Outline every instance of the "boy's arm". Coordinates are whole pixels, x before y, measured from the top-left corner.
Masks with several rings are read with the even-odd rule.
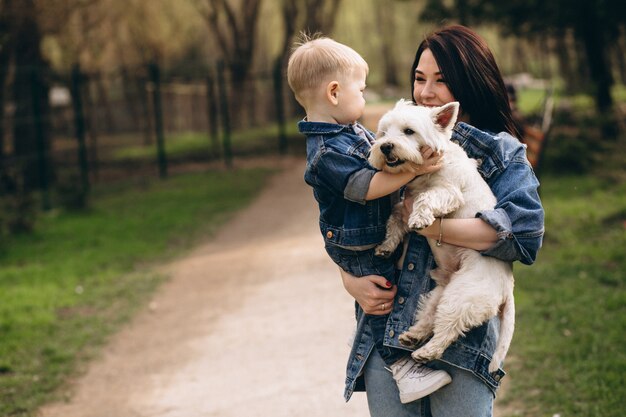
[[[367,194],[364,200],[368,201],[380,198],[390,194],[396,191],[416,177],[416,173],[412,171],[393,174],[387,172],[379,171],[374,174],[370,182]]]
[[[365,200],[368,201],[383,197],[396,191],[409,182],[418,175],[429,174],[435,172],[441,168],[441,159],[442,155],[433,152],[430,149],[423,153],[425,160],[423,164],[418,166],[410,163],[410,170],[405,172],[394,174],[382,171],[376,172],[371,179]]]

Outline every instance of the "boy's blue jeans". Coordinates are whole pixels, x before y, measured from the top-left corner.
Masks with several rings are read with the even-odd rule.
[[[369,275],[378,275],[384,277],[393,284],[395,284],[397,271],[395,267],[394,257],[386,258],[375,256],[373,248],[361,251],[355,251],[331,245],[326,245],[326,251],[334,262],[345,271],[357,277],[361,277]],[[366,315],[367,321],[373,336],[375,343],[375,348],[383,360],[388,366],[409,354],[405,351],[384,346],[383,342],[388,315]]]

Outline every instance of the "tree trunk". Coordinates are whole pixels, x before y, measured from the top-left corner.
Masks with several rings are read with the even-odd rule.
[[[600,27],[601,23],[598,18],[594,10],[582,7],[582,15],[576,30],[576,34],[580,39],[584,46],[590,71],[590,75],[594,85],[594,91],[597,109],[601,114],[605,113],[612,108],[613,102],[610,90],[613,82],[608,61],[607,44],[603,38],[604,31]]]
[[[619,78],[622,84],[626,84],[626,57],[625,59],[626,51],[626,32],[622,26],[618,33],[617,40],[614,47],[614,55],[618,68]]]
[[[16,71],[13,86],[13,95],[15,104],[14,131],[14,151],[20,162],[24,179],[24,186],[28,189],[43,187],[45,182],[52,177],[51,165],[47,163],[50,149],[50,141],[48,128],[50,113],[48,98],[49,87],[43,74],[47,67],[43,60],[40,49],[41,35],[34,13],[34,4],[32,0],[23,0],[19,7],[22,14],[18,20],[14,34]]]
[[[561,74],[565,82],[566,90],[569,91],[575,91],[577,88],[577,78],[575,75],[575,71],[572,66],[572,57],[570,54],[570,50],[567,39],[567,32],[563,31],[558,31],[555,36],[556,47],[555,48],[555,52]]]
[[[0,49],[0,160],[2,160],[5,155],[5,92],[5,88],[9,71],[9,67],[10,63],[12,46],[10,40],[10,23],[6,12],[5,13],[0,14],[0,38],[8,38]],[[2,168],[2,164],[0,164],[0,171]]]
[[[386,0],[377,0],[376,4],[377,10],[377,22],[380,32],[382,40],[381,49],[381,54],[383,62],[384,80],[386,86],[392,86],[396,87],[400,84],[398,80],[397,67],[395,59],[394,47],[395,43],[394,7],[394,3]]]

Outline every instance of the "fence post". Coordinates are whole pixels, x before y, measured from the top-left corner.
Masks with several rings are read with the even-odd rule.
[[[93,79],[100,75],[92,75],[90,79],[83,79],[85,83],[81,90],[85,93],[85,100],[83,108],[84,109],[83,113],[86,126],[86,131],[89,132],[89,144],[86,144],[87,150],[87,161],[89,161],[89,171],[94,182],[98,182],[99,178],[98,134],[97,129],[98,131],[97,121],[94,108],[95,106],[91,85]]]
[[[211,139],[212,147],[212,152],[215,157],[219,157],[219,148],[217,112],[218,112],[216,103],[215,94],[215,81],[211,75],[206,77],[207,97],[207,107],[209,127],[209,134]]]
[[[155,129],[157,141],[157,154],[160,178],[167,178],[167,162],[164,144],[163,119],[160,86],[160,73],[158,65],[154,62],[149,64],[149,70],[150,76],[153,86],[153,105]]]
[[[233,158],[231,146],[231,131],[229,115],[229,107],[224,75],[225,67],[224,63],[221,59],[217,64],[217,81],[220,100],[222,120],[223,138],[224,158],[227,168],[232,168],[232,158]]]
[[[33,67],[31,71],[31,88],[33,111],[34,120],[37,145],[37,155],[39,179],[42,195],[42,207],[44,211],[51,210],[48,175],[48,151],[46,148],[41,111],[40,80],[37,67]]]
[[[79,64],[75,64],[72,68],[71,78],[72,98],[76,135],[78,143],[78,154],[83,191],[86,192],[90,189],[89,178],[89,170],[85,142],[85,123],[82,99],[82,90],[81,86],[82,82],[82,76]]]
[[[280,56],[275,62],[273,74],[274,76],[274,89],[276,113],[276,118],[278,126],[279,149],[279,153],[284,155],[287,151],[287,144],[286,129],[283,99],[283,87],[282,64],[282,59]]]

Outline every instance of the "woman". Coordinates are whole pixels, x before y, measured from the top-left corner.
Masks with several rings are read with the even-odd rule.
[[[452,138],[463,147],[470,157],[480,160],[479,170],[498,199],[495,210],[482,212],[472,219],[446,219],[443,242],[479,250],[484,256],[491,256],[507,261],[520,261],[525,264],[533,264],[542,241],[544,215],[537,191],[539,184],[526,158],[524,146],[513,136],[515,129],[504,83],[494,58],[484,40],[468,28],[456,25],[434,32],[419,45],[411,71],[412,97],[417,105],[439,106],[452,101],[460,101],[461,113]],[[345,396],[348,401],[353,391],[366,389],[371,416],[424,416],[445,417],[460,416],[491,417],[495,392],[504,373],[501,369],[491,375],[487,370],[496,342],[499,323],[497,317],[471,331],[448,348],[441,359],[431,362],[427,366],[448,371],[453,382],[423,399],[402,405],[391,375],[372,346],[369,330],[362,320],[364,314],[389,314],[386,328],[385,345],[391,349],[404,349],[397,337],[410,327],[420,296],[435,287],[428,274],[435,264],[425,237],[438,238],[440,230],[437,223],[410,235],[398,272],[397,286],[384,291],[386,280],[378,275],[358,279],[341,271],[344,286],[357,302],[357,331],[348,364]]]

